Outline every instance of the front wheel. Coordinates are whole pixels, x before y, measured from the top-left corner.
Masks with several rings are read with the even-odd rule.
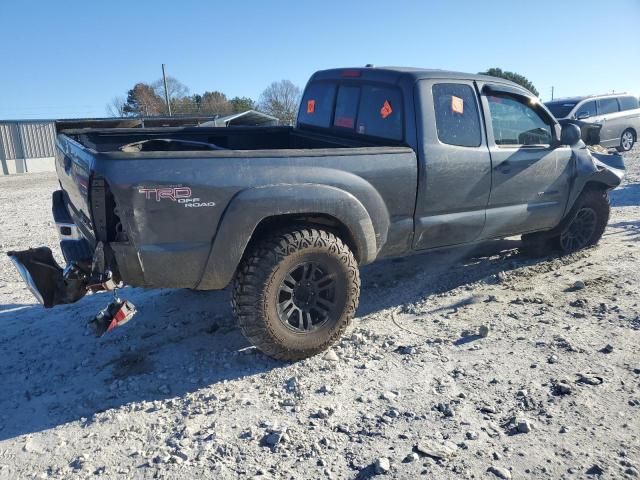
[[[598,190],[587,190],[578,198],[572,212],[572,216],[570,221],[557,238],[558,245],[563,252],[570,253],[597,244],[604,232],[610,215],[610,205],[608,195],[606,191]]]
[[[360,281],[357,263],[353,254],[340,238],[328,231],[310,228],[297,228],[276,234],[256,244],[246,255],[237,272],[233,287],[232,304],[239,326],[248,340],[265,354],[280,360],[298,360],[312,356],[327,349],[343,334],[354,315],[359,299]]]
[[[584,191],[577,199],[569,215],[569,220],[560,230],[550,234],[545,232],[522,235],[522,249],[525,254],[534,257],[540,257],[548,255],[559,249],[562,253],[571,253],[598,243],[604,232],[609,219],[610,207],[607,191],[590,189]]]

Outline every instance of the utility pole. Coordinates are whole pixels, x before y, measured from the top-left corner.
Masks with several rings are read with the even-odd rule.
[[[554,86],[552,86],[551,89],[551,100],[554,100]]]
[[[171,118],[172,115],[171,106],[170,104],[168,90],[166,77],[165,70],[165,64],[162,64],[162,71],[164,86],[165,96],[165,100],[167,104],[168,109],[168,113]]]

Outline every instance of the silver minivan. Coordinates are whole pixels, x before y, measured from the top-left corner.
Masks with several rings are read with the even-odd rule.
[[[621,151],[629,151],[637,140],[640,132],[640,107],[638,98],[628,94],[607,94],[568,98],[545,102],[545,106],[550,110],[557,119],[573,119],[601,125],[600,136],[600,144],[605,147],[614,147]]]

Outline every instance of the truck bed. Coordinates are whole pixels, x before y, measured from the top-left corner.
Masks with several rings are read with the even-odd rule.
[[[361,263],[368,263],[381,253],[401,253],[409,248],[417,180],[417,160],[413,149],[391,140],[360,139],[286,127],[171,127],[137,129],[80,129],[59,131],[56,166],[69,215],[92,251],[101,242],[109,247],[115,257],[119,275],[128,285],[211,289],[224,287],[228,282],[249,238],[265,216],[299,214],[301,206],[308,216],[330,208],[354,230],[353,235],[367,240],[358,249]],[[398,197],[399,187],[414,193]]]
[[[183,153],[196,152],[200,155],[204,153],[227,152],[237,150],[260,150],[348,148],[359,148],[372,146],[399,145],[391,140],[379,142],[354,138],[330,136],[288,127],[179,127],[177,128],[165,128],[85,129],[63,130],[61,133],[87,148],[99,153],[138,153],[161,152],[179,152]]]

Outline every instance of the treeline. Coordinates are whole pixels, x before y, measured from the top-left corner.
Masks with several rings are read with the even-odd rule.
[[[172,114],[180,116],[194,115],[211,116],[222,116],[246,111],[252,109],[261,111],[277,118],[284,124],[294,124],[301,95],[301,89],[288,80],[283,80],[271,83],[262,93],[257,101],[251,98],[238,96],[229,98],[222,91],[206,91],[200,94],[191,94],[188,87],[175,78],[168,76],[167,81],[168,96]],[[116,117],[143,117],[164,116],[169,114],[169,109],[165,100],[164,82],[160,79],[152,83],[137,82],[128,92],[126,96],[115,97],[107,106],[108,115]]]

